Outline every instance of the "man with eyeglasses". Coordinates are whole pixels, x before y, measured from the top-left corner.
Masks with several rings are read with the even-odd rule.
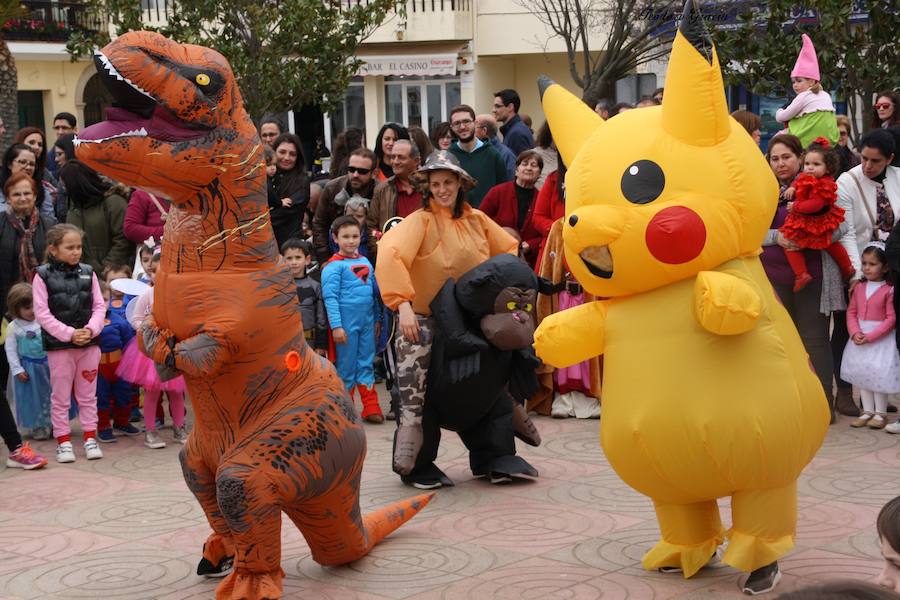
[[[503,136],[503,143],[510,148],[516,157],[522,152],[534,148],[533,134],[529,128],[518,115],[521,103],[519,95],[514,89],[505,89],[495,93],[492,112],[497,121],[503,123],[500,129]]]
[[[515,175],[516,163],[517,156],[504,144],[499,140],[498,135],[499,128],[496,121],[492,115],[488,114],[481,114],[476,116],[476,124],[475,126],[476,136],[481,140],[492,145],[500,154],[506,165],[508,178],[513,179]]]
[[[77,119],[73,114],[66,112],[61,112],[56,115],[53,120],[53,129],[58,139],[62,135],[77,133]]]
[[[275,117],[269,117],[263,119],[260,125],[259,134],[262,142],[270,146],[271,147],[275,140],[282,132],[280,123]]]
[[[450,110],[450,120],[451,128],[458,139],[452,143],[449,150],[458,160],[461,167],[477,181],[477,185],[468,193],[466,198],[473,208],[477,208],[488,191],[497,184],[507,182],[509,178],[505,162],[498,151],[489,143],[483,142],[476,136],[475,127],[475,112],[469,105],[458,105]]]
[[[349,155],[347,170],[347,174],[330,181],[321,192],[313,220],[313,244],[316,257],[321,265],[334,255],[329,246],[330,228],[335,219],[343,215],[347,201],[356,196],[371,200],[375,186],[374,171],[377,166],[377,158],[371,150],[363,147],[355,150]]]

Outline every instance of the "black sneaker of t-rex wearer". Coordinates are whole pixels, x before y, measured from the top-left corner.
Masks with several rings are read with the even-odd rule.
[[[771,591],[775,588],[781,577],[780,570],[776,561],[754,570],[749,576],[742,588],[743,593],[749,595],[760,595]]]

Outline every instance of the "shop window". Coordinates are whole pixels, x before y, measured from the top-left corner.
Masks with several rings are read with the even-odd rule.
[[[657,79],[655,74],[635,74],[619,80],[616,83],[616,101],[634,104],[644,97],[651,96],[657,87]]]
[[[461,94],[459,80],[436,77],[416,78],[395,78],[387,77],[385,83],[385,122],[395,122],[410,126],[415,125],[423,128],[429,134],[439,122],[448,120],[450,108],[460,103]]]
[[[348,127],[357,127],[365,132],[366,124],[364,94],[363,84],[360,82],[352,82],[348,88],[343,102],[330,114],[331,130],[331,134],[330,139],[335,139],[338,134]]]

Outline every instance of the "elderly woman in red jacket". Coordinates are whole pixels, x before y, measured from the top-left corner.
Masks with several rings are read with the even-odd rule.
[[[533,223],[533,216],[537,194],[536,182],[540,176],[543,166],[543,160],[539,153],[534,150],[525,150],[518,155],[516,162],[515,179],[495,186],[488,191],[479,208],[500,226],[509,228],[519,233],[521,254],[525,257],[532,269],[539,254],[541,234]]]
[[[152,195],[142,190],[135,189],[132,193],[127,207],[124,222],[124,234],[129,240],[138,245],[152,237],[158,242],[163,236],[164,227],[170,206],[169,200]]]

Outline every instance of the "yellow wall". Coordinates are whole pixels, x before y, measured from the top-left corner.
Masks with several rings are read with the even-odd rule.
[[[536,132],[544,120],[537,85],[537,79],[542,73],[580,97],[582,91],[574,82],[569,73],[567,60],[565,53],[545,54],[479,57],[475,72],[475,103],[473,107],[479,113],[490,112],[493,102],[494,92],[508,87],[517,90],[522,100],[520,112],[528,115],[532,118],[533,128]]]
[[[83,96],[84,86],[95,70],[91,62],[84,61],[73,63],[67,60],[51,60],[43,61],[17,60],[18,76],[18,91],[43,91],[44,119],[51,144],[55,139],[52,130],[52,119],[58,112],[69,112],[76,115],[80,127],[84,121],[83,107],[84,109]]]

